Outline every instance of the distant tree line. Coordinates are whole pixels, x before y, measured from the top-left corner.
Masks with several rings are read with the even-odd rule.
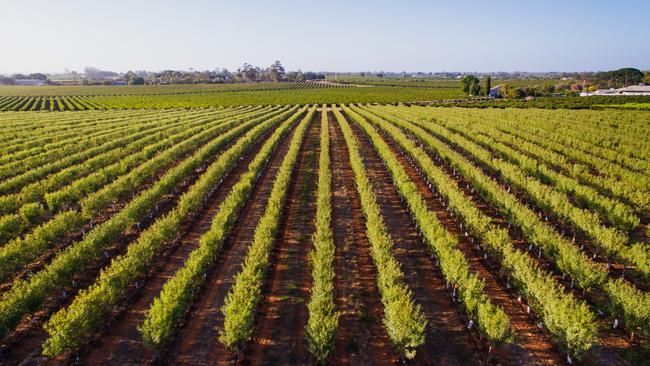
[[[505,98],[517,98],[536,97],[557,95],[576,96],[582,91],[592,91],[600,89],[617,88],[644,83],[650,85],[650,71],[643,72],[634,68],[623,68],[616,70],[592,73],[568,74],[562,80],[554,81],[540,81],[540,84],[535,84],[531,79],[531,85],[527,86],[513,86],[506,82],[500,84],[498,96]],[[492,87],[490,75],[485,78],[483,87],[480,81],[475,75],[465,75],[461,80],[461,89],[470,96],[487,96]]]
[[[206,84],[210,83],[265,82],[287,82],[311,80],[325,79],[325,75],[311,72],[293,71],[287,72],[280,61],[276,61],[267,68],[262,68],[245,63],[235,71],[231,72],[226,68],[202,71],[195,71],[165,70],[161,72],[130,71],[121,76],[120,79],[127,83],[135,85],[144,84]]]
[[[250,82],[287,82],[311,80],[325,80],[325,74],[320,73],[296,71],[286,71],[284,67],[280,61],[275,61],[271,66],[262,68],[245,63],[233,73],[225,68],[219,68],[214,70],[198,71],[192,69],[188,71],[174,70],[165,70],[160,72],[138,71],[130,71],[123,73],[101,70],[95,67],[86,67],[83,73],[67,70],[62,75],[51,76],[49,80],[47,75],[40,73],[26,75],[22,74],[17,74],[10,76],[0,76],[0,84],[14,84],[16,79],[37,79],[46,81],[51,84],[73,84],[96,85],[129,84],[133,85],[154,84],[196,84]]]
[[[316,80],[325,79],[325,74],[322,74],[310,72],[294,71],[286,72],[280,61],[277,61],[267,68],[261,68],[245,63],[233,74],[231,76],[234,82],[282,82],[286,81],[291,82],[295,81]]]
[[[584,79],[588,81],[593,85],[603,88],[611,87],[615,88],[642,83],[647,75],[635,68],[624,68],[616,70],[601,72],[586,76]]]

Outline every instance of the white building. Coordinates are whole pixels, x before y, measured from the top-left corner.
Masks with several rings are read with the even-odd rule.
[[[636,86],[630,86],[618,89],[617,90],[617,94],[624,95],[650,95],[650,85],[640,85]]]
[[[637,86],[630,86],[622,88],[616,89],[606,89],[596,90],[592,92],[581,92],[579,96],[607,95],[605,96],[616,96],[633,95],[631,96],[640,95],[650,95],[650,85],[639,85]]]
[[[44,85],[44,81],[43,80],[33,79],[16,79],[15,81],[15,85],[26,86],[40,86]]]
[[[502,85],[498,85],[493,87],[489,90],[489,97],[494,98],[498,98],[500,95],[500,91],[502,87]]]

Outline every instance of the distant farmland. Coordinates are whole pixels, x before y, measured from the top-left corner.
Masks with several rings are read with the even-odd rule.
[[[254,105],[341,103],[361,102],[366,103],[384,103],[457,99],[465,97],[459,87],[422,88],[403,86],[360,86],[336,83],[304,82],[302,83],[261,83],[237,84],[177,85],[139,86],[58,86],[30,87],[0,86],[0,111],[70,111],[116,109],[160,109],[183,108],[201,108],[225,106]]]

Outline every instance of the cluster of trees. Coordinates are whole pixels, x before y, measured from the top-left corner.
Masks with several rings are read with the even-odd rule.
[[[508,83],[502,83],[499,92],[499,97],[518,99],[529,97],[538,97],[556,95],[576,96],[582,91],[592,91],[600,89],[616,88],[643,83],[650,84],[650,71],[643,72],[634,68],[624,68],[616,70],[593,73],[574,74],[570,76],[573,80],[566,78],[558,82],[548,81],[528,86],[513,86]],[[490,76],[483,78],[484,84],[481,86],[481,80],[474,75],[466,75],[461,80],[462,91],[472,96],[488,95],[491,84]]]
[[[325,75],[311,72],[294,71],[286,72],[280,61],[275,61],[272,65],[264,69],[245,63],[239,68],[233,76],[235,82],[277,82],[290,81],[288,82],[320,79],[325,79]]]
[[[582,84],[573,84],[570,82],[564,82],[555,84],[551,82],[547,82],[542,85],[537,85],[516,87],[512,86],[508,83],[502,83],[499,92],[499,97],[504,98],[519,98],[547,96],[556,94],[577,95],[583,88]],[[492,86],[491,76],[485,77],[482,81],[473,75],[466,75],[461,81],[461,85],[463,92],[471,96],[487,96]]]
[[[587,80],[593,84],[603,88],[615,88],[642,83],[648,75],[647,72],[645,76],[644,73],[637,69],[633,68],[623,68],[611,71],[599,72],[585,78]]]
[[[325,79],[325,75],[311,72],[293,71],[286,71],[280,61],[276,61],[270,66],[266,68],[262,68],[245,63],[233,73],[226,68],[218,69],[211,71],[191,71],[168,70],[157,73],[141,72],[134,72],[130,71],[125,74],[123,79],[131,84],[197,84],[220,83],[253,82],[289,82],[322,79]]]
[[[541,85],[515,87],[507,83],[502,83],[499,92],[499,96],[503,98],[518,99],[529,97],[537,97],[558,95],[573,96],[578,96],[579,92],[583,90],[583,83],[574,83],[567,81],[559,83],[547,82]],[[592,90],[596,90],[595,86]]]
[[[467,93],[471,96],[475,96],[480,95],[482,90],[479,79],[473,75],[465,75],[461,80],[462,88],[463,92]]]
[[[461,79],[461,83],[463,92],[467,93],[471,96],[489,95],[491,87],[491,78],[492,77],[488,76],[482,80],[484,80],[483,86],[480,85],[480,80],[476,76],[472,75],[466,75]]]
[[[218,68],[214,70],[197,71],[190,68],[189,71],[173,70],[165,70],[160,72],[138,71],[129,71],[125,73],[119,73],[111,71],[101,70],[95,67],[86,67],[82,73],[66,70],[62,75],[55,75],[50,79],[44,73],[22,74],[15,74],[11,76],[0,76],[0,84],[14,85],[16,79],[32,79],[43,80],[50,84],[65,83],[76,83],[86,85],[103,85],[122,84],[126,83],[130,85],[159,84],[197,84],[220,83],[251,82],[287,82],[325,79],[325,74],[321,73],[294,71],[286,71],[280,61],[276,61],[266,69],[245,63],[233,73],[225,68]]]

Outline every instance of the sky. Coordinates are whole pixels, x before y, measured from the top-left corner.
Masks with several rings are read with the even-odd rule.
[[[110,71],[146,70],[205,70],[226,67],[232,71],[245,62],[264,67],[279,59],[288,70],[319,71],[466,71],[485,72],[508,71],[592,71],[631,67],[650,70],[650,0],[544,0],[493,1],[445,0],[362,1],[346,0],[311,1],[125,0],[100,1],[90,0],[0,0],[0,33],[3,37],[0,55],[0,73],[60,72],[65,69],[82,71],[87,65]]]

